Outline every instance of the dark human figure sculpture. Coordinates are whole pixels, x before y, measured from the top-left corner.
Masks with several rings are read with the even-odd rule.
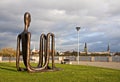
[[[40,36],[40,40],[39,53],[39,62],[37,67],[32,67],[30,64],[30,46],[31,34],[32,33],[28,32],[28,27],[30,26],[31,18],[30,13],[26,12],[24,15],[24,22],[25,24],[24,31],[18,35],[17,39],[17,43],[16,58],[16,66],[18,71],[23,71],[27,70],[29,72],[40,72],[49,71],[53,71],[58,70],[55,66],[54,61],[55,45],[54,34],[52,33],[48,33],[47,35],[43,34]],[[22,51],[23,61],[26,68],[21,68],[20,65],[20,43],[22,47]],[[49,63],[49,59],[51,55],[52,61],[52,65],[50,68]],[[46,61],[43,61],[44,60]]]

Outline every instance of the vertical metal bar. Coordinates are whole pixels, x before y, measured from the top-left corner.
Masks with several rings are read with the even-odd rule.
[[[78,33],[78,65],[79,63],[79,31],[77,31]]]

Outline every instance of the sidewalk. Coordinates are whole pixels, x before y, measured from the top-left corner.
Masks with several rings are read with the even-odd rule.
[[[102,67],[115,69],[119,69],[120,71],[120,62],[89,62],[85,61],[81,61],[80,60],[79,65],[84,65],[93,66]],[[72,62],[72,64],[76,64],[77,66],[77,62],[73,61],[75,62]]]

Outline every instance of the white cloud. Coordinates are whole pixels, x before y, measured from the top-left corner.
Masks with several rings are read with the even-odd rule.
[[[85,45],[82,43],[86,42],[90,43],[91,48],[92,50],[92,46],[96,51],[98,49],[93,47],[96,46],[97,44],[101,44],[101,46],[105,45],[109,43],[114,44],[119,44],[119,40],[120,22],[120,17],[119,12],[120,14],[120,9],[119,0],[58,0],[10,0],[1,0],[0,5],[0,12],[1,10],[0,19],[0,41],[0,47],[9,46],[14,47],[16,46],[15,42],[17,34],[21,32],[23,30],[24,26],[23,17],[25,12],[27,11],[31,13],[31,17],[32,19],[31,24],[29,30],[32,34],[32,42],[37,46],[39,43],[39,37],[41,33],[45,33],[46,34],[49,32],[53,32],[56,36],[56,45],[57,49],[69,50],[76,49],[77,47],[77,33],[75,27],[77,26],[81,26],[80,33],[80,46],[81,46]],[[120,51],[119,49],[119,45],[112,45],[112,51]],[[7,44],[7,42],[13,40],[11,44]],[[106,49],[106,46],[105,47],[102,49]],[[5,37],[2,36],[5,34]],[[97,42],[101,42],[102,43],[97,43]],[[117,46],[117,48],[113,47]],[[4,39],[7,38],[7,40]],[[33,43],[32,46],[33,48]]]

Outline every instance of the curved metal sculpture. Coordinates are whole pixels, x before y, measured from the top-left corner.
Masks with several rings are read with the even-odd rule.
[[[58,70],[55,66],[54,60],[55,46],[55,41],[54,37],[55,37],[53,33],[48,33],[47,35],[43,34],[40,37],[40,42],[39,57],[39,62],[37,67],[36,68],[31,66],[30,63],[30,46],[31,34],[32,33],[28,32],[28,27],[30,26],[31,18],[30,13],[26,12],[24,15],[24,22],[25,24],[24,31],[18,35],[17,40],[17,46],[16,61],[16,66],[18,71],[23,71],[27,70],[29,72],[38,72],[49,71],[53,71]],[[20,61],[20,42],[22,46],[22,51],[23,61],[26,68],[21,68],[19,63]],[[50,68],[49,63],[49,59],[51,55],[52,59],[52,65]],[[43,63],[43,59],[45,60]]]

